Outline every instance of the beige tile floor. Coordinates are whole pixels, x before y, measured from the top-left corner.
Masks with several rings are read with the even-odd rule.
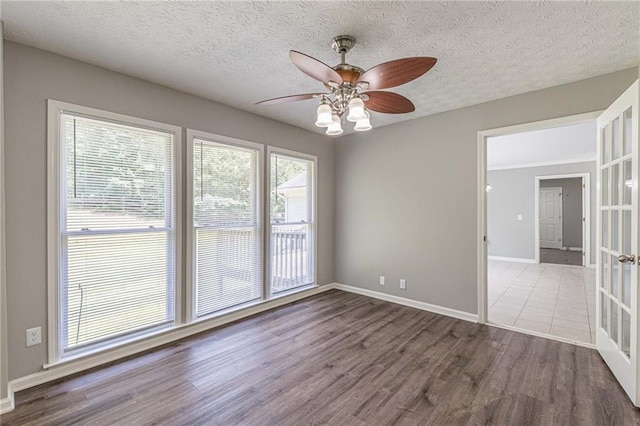
[[[595,343],[595,297],[596,279],[595,270],[576,266],[549,264],[530,264],[489,260],[488,269],[488,286],[489,322],[512,326],[586,343]]]

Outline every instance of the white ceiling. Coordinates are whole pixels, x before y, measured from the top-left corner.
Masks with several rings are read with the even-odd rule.
[[[588,123],[520,133],[503,136],[487,138],[487,168],[491,170],[554,163],[558,164],[585,161],[592,161],[596,160],[597,136],[597,129],[595,120]]]
[[[299,71],[289,62],[288,50],[299,50],[334,66],[340,60],[330,46],[331,37],[347,33],[356,37],[357,45],[347,56],[347,62],[366,69],[383,62],[407,56],[433,56],[439,58],[435,68],[416,81],[392,90],[411,98],[417,107],[414,113],[399,115],[373,114],[372,125],[376,127],[603,74],[638,65],[640,61],[640,2],[403,2],[299,2],[232,1],[186,2],[31,2],[2,0],[2,10],[7,39],[64,55],[174,88],[310,130],[323,132],[314,126],[316,104],[313,100],[283,105],[255,106],[255,102],[268,98],[324,90],[322,85]]]

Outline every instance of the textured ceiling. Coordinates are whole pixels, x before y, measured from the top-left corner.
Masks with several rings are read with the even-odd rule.
[[[544,163],[596,161],[597,133],[596,119],[589,123],[518,133],[488,138],[487,165],[489,170],[501,168],[514,167]]]
[[[640,61],[640,2],[300,2],[229,1],[211,2],[31,2],[2,1],[2,11],[7,39],[64,55],[204,97],[313,131],[324,131],[313,126],[316,104],[313,100],[284,105],[254,106],[256,101],[279,96],[324,90],[322,84],[299,72],[289,61],[288,49],[299,50],[334,66],[340,60],[330,46],[331,37],[347,33],[356,37],[357,45],[347,56],[347,62],[367,69],[381,62],[408,56],[433,56],[439,58],[436,67],[420,79],[392,90],[411,98],[417,107],[414,113],[399,115],[372,114],[372,125],[376,127],[590,77],[638,65]],[[345,133],[352,132],[349,123]]]

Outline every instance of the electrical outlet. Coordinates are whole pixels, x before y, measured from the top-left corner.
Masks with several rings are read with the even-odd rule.
[[[380,285],[384,286],[385,284],[385,276],[380,276],[379,283]]]
[[[406,281],[406,279],[401,279],[400,282],[400,288],[404,290],[408,289],[407,288]]]
[[[31,328],[26,330],[26,345],[27,347],[37,345],[41,343],[41,327],[34,327],[36,328]]]

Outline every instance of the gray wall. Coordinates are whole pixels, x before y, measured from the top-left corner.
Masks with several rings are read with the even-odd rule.
[[[530,259],[535,259],[535,190],[535,177],[539,176],[572,173],[590,173],[591,222],[590,226],[591,234],[591,264],[595,264],[595,222],[596,161],[560,165],[488,171],[487,180],[493,188],[487,195],[487,227],[488,243],[487,248],[489,256],[497,256]],[[577,247],[581,246],[581,226],[578,221],[578,242]],[[520,213],[523,217],[523,221],[517,221],[516,217]],[[541,185],[548,185],[549,180],[542,180]],[[581,215],[581,205],[578,204],[578,216]],[[563,223],[563,240],[565,240]]]
[[[562,188],[562,212],[561,216],[562,226],[562,245],[566,248],[582,248],[582,178],[568,178],[566,179],[558,179],[540,180],[540,188],[558,187]],[[591,190],[592,199],[595,201],[595,184]]]
[[[318,155],[318,283],[325,284],[333,282],[334,214],[334,141],[326,137],[121,74],[25,46],[7,42],[5,46],[6,162],[7,188],[6,192],[7,256],[8,335],[10,380],[38,371],[47,360],[45,333],[42,345],[25,348],[25,329],[40,325],[45,332],[47,321],[46,206],[46,102],[49,98],[215,133]]]
[[[373,131],[343,137],[336,143],[336,240],[335,261],[337,282],[396,295],[472,313],[477,313],[477,187],[478,183],[477,150],[477,131],[606,109],[638,77],[638,69],[634,67],[623,71],[430,116],[376,129],[376,113],[372,116]],[[408,290],[399,290],[399,278],[408,279]],[[387,285],[383,287],[378,284],[378,275],[387,276]]]

